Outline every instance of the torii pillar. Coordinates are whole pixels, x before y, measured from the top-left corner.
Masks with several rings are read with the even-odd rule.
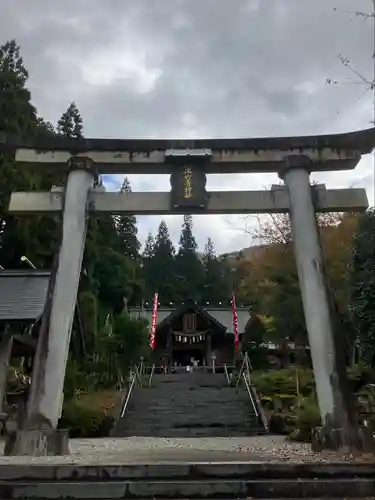
[[[310,170],[312,166],[310,158],[304,155],[288,156],[279,175],[284,181],[288,191],[290,204],[289,210],[298,274],[315,380],[322,425],[314,439],[316,448],[337,448],[362,449],[372,446],[372,439],[365,444],[362,429],[358,432],[355,412],[352,412],[350,397],[347,391],[346,370],[342,348],[336,338],[336,320],[327,280],[316,218],[316,211],[310,181]]]
[[[56,430],[61,416],[63,397],[63,388],[73,320],[76,303],[87,229],[87,211],[88,197],[96,176],[92,161],[88,158],[73,157],[69,162],[69,172],[64,195],[63,210],[62,233],[61,241],[47,296],[45,311],[34,361],[31,389],[28,402],[26,419],[23,428],[10,438],[6,447],[6,453],[10,455],[50,455],[69,453],[67,432]]]

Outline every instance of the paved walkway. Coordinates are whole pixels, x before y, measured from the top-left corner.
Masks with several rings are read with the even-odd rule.
[[[62,464],[73,464],[92,465],[96,464],[111,465],[138,463],[181,462],[264,462],[273,461],[312,462],[355,461],[355,457],[330,453],[319,454],[312,452],[309,445],[289,442],[283,436],[258,436],[260,437],[237,438],[145,438],[135,437],[131,438],[75,439],[70,441],[71,455],[60,457],[8,457],[0,456],[0,464],[45,464],[49,463]],[[3,453],[3,443],[0,443],[0,453]],[[361,462],[369,457],[361,457]]]

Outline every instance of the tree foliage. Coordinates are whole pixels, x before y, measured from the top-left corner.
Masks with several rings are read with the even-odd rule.
[[[127,346],[122,352],[121,365],[126,368],[138,355],[137,339],[133,340],[133,335],[139,335],[139,324],[130,319],[123,330],[119,325],[124,325],[123,313],[125,300],[139,300],[140,294],[139,278],[134,258],[140,246],[137,238],[136,221],[131,218],[116,221],[111,215],[102,214],[98,216],[90,215],[78,301],[87,342],[87,359],[74,361],[86,380],[84,372],[91,373],[103,372],[113,381],[118,381],[118,364],[110,364],[114,340]],[[53,171],[43,175],[36,171],[22,169],[15,163],[13,155],[2,151],[0,159],[0,264],[6,268],[19,268],[21,264],[20,257],[25,254],[37,268],[50,269],[52,261],[58,249],[60,234],[60,217],[23,216],[19,217],[9,215],[7,211],[11,191],[49,190],[54,185],[62,185],[65,180],[61,173]],[[56,134],[75,139],[83,138],[83,120],[76,104],[72,102],[58,121],[55,129],[52,124],[39,117],[31,101],[31,94],[27,86],[28,74],[22,59],[20,48],[15,41],[11,40],[0,47],[0,130],[26,138],[32,138],[38,135],[47,137]],[[111,342],[105,335],[111,330]],[[90,372],[84,366],[91,362]],[[70,361],[70,373],[75,372]],[[134,227],[129,231],[130,223]],[[128,244],[131,240],[131,251]]]
[[[137,218],[133,215],[121,215],[115,217],[116,228],[122,250],[124,254],[134,259],[138,259],[140,247],[141,246],[137,236],[138,232],[137,223]],[[131,192],[131,186],[127,177],[125,177],[120,190],[120,194],[125,196]]]
[[[202,290],[204,286],[203,270],[202,263],[197,253],[198,246],[193,233],[193,221],[191,215],[185,215],[184,217],[180,236],[178,252],[176,258],[176,270],[178,278],[178,295],[181,300],[187,299],[201,301],[202,299]]]
[[[37,265],[42,267],[51,263],[50,255],[56,242],[56,226],[50,219],[43,217],[20,217],[9,215],[7,211],[11,192],[43,189],[50,186],[42,176],[36,172],[21,170],[15,165],[13,154],[3,150],[0,155],[0,264],[6,268],[19,268],[21,256],[25,254]],[[31,102],[31,94],[27,87],[28,77],[28,72],[24,65],[20,52],[20,48],[15,41],[11,40],[0,46],[0,130],[11,134],[15,134],[21,137],[32,137],[42,133],[46,133],[47,125],[43,120],[37,117],[36,109]]]
[[[146,254],[145,257],[147,276],[146,291],[146,299],[151,300],[154,293],[158,293],[162,303],[167,304],[176,300],[175,257],[175,249],[171,240],[166,222],[162,220],[158,228],[157,234],[154,239],[149,235],[145,249]]]
[[[375,210],[371,209],[361,216],[353,241],[350,282],[351,286],[350,295],[350,310],[363,358],[375,364]]]
[[[260,223],[254,233],[254,237],[263,242],[263,246],[259,247],[250,260],[242,262],[244,278],[241,283],[240,290],[240,297],[247,302],[252,302],[253,309],[259,313],[274,318],[277,333],[281,342],[286,343],[290,341],[303,345],[307,343],[306,329],[294,252],[289,215],[275,214]],[[342,321],[343,337],[349,345],[351,341],[351,326],[348,317],[348,307],[349,285],[348,265],[350,258],[350,247],[353,234],[357,224],[357,217],[351,214],[319,214],[317,219],[329,282]]]
[[[56,131],[58,135],[61,135],[71,139],[79,139],[83,137],[83,121],[81,116],[79,110],[73,101],[57,122]]]
[[[228,263],[225,259],[219,258],[215,251],[214,244],[211,238],[209,237],[205,246],[202,258],[204,284],[202,290],[202,301],[205,303],[212,303],[217,304],[221,302],[226,302],[230,296],[233,289],[231,281],[230,270]]]

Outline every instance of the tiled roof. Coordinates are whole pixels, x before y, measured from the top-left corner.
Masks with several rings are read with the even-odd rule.
[[[37,319],[43,312],[47,291],[50,276],[50,272],[35,271],[31,270],[13,271],[2,270],[0,273],[0,321],[33,320]]]

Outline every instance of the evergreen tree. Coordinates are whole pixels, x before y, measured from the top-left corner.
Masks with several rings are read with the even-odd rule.
[[[191,215],[184,215],[182,229],[179,242],[180,248],[180,252],[196,252],[198,246],[192,232],[193,222]]]
[[[375,211],[372,209],[363,214],[359,222],[357,230],[354,237],[351,272],[351,302],[350,307],[352,318],[358,339],[360,342],[361,354],[364,359],[371,362],[375,366],[375,249]]]
[[[144,249],[143,253],[143,257],[145,260],[149,259],[149,260],[153,258],[155,253],[155,240],[153,237],[151,232],[149,232],[146,240]]]
[[[102,380],[96,376],[110,373],[112,378],[118,380],[120,370],[124,377],[130,362],[135,362],[140,357],[141,342],[140,333],[144,333],[143,339],[147,342],[147,333],[142,325],[132,321],[128,321],[124,332],[124,318],[120,318],[117,325],[115,312],[123,310],[123,297],[132,297],[137,291],[136,274],[133,261],[122,252],[115,224],[112,217],[103,213],[103,217],[91,217],[84,264],[86,270],[91,266],[88,273],[82,273],[81,292],[88,292],[82,294],[81,306],[83,330],[91,332],[88,344],[91,356],[91,369],[84,373],[81,360],[72,367],[76,369],[71,386],[75,389],[93,387],[94,380]],[[10,194],[16,191],[47,190],[54,184],[61,184],[62,176],[53,170],[48,174],[21,168],[15,162],[13,153],[0,150],[0,264],[6,268],[19,268],[20,258],[24,254],[38,267],[50,268],[60,240],[61,216],[56,217],[57,221],[50,217],[27,216],[15,217],[7,213]],[[23,64],[19,46],[12,40],[0,46],[0,130],[26,139],[52,136],[55,132],[53,126],[39,117],[31,103],[31,96],[27,87],[28,73]],[[64,114],[59,123],[58,132],[68,137],[77,138],[82,136],[82,123],[78,110],[71,107],[70,111]],[[102,336],[96,334],[103,331],[103,325],[107,317],[113,318],[113,343],[109,343],[109,335]],[[117,351],[120,335],[125,336],[121,342],[125,345],[118,364],[112,361],[119,357]],[[72,371],[68,369],[68,382],[72,380]],[[85,375],[84,384],[80,385],[81,375]],[[96,373],[104,367],[101,374]]]
[[[208,238],[204,251],[202,259],[204,268],[204,275],[205,283],[203,289],[203,301],[217,304],[220,302],[227,302],[230,297],[231,291],[229,275],[229,269],[226,260],[218,258],[215,251],[213,242],[211,238]]]
[[[175,301],[176,297],[175,274],[174,270],[175,268],[175,250],[169,234],[168,228],[165,222],[161,220],[155,240],[153,255],[149,262],[147,278],[147,287],[148,293],[146,298],[150,300],[155,292],[158,292],[161,303],[168,304]],[[147,251],[151,250],[149,239]]]
[[[56,129],[58,134],[72,139],[79,139],[83,137],[83,121],[81,117],[80,113],[75,103],[73,101],[62,115],[58,121]]]
[[[26,86],[28,79],[28,72],[25,67],[20,53],[20,49],[15,40],[11,40],[0,46],[0,130],[23,137],[30,134],[35,133],[35,127],[37,119],[36,114],[36,110],[31,103],[31,95],[29,90]]]
[[[212,239],[209,237],[205,246],[205,247],[202,260],[205,266],[209,265],[211,262],[217,259]]]
[[[159,226],[157,234],[155,238],[154,257],[161,255],[164,257],[173,258],[175,254],[175,249],[171,240],[166,222],[162,220]]]
[[[37,125],[38,129],[37,132],[38,136],[49,137],[50,137],[54,136],[56,132],[55,131],[53,124],[47,121],[40,117],[37,117]]]
[[[6,268],[19,268],[21,255],[26,255],[37,267],[48,267],[51,262],[51,252],[54,248],[56,232],[54,222],[46,217],[27,216],[17,217],[7,213],[11,192],[22,191],[28,191],[34,189],[44,189],[48,175],[44,176],[30,170],[21,169],[16,165],[13,154],[2,151],[0,157],[0,247],[0,264]],[[11,40],[0,47],[0,130],[24,138],[31,138],[41,131],[44,121],[36,116],[36,111],[31,102],[31,94],[27,87],[28,74],[20,54],[20,48],[15,41]]]
[[[191,215],[185,215],[184,217],[179,244],[179,250],[176,259],[176,266],[179,283],[179,297],[181,301],[190,300],[195,300],[199,303],[202,299],[202,290],[204,281],[203,268],[202,264],[197,253],[198,246],[193,235],[193,223]]]
[[[140,243],[137,237],[138,232],[136,216],[132,215],[120,215],[115,218],[116,227],[122,249],[125,255],[127,255],[136,260],[139,255]],[[120,191],[120,193],[126,196],[126,194],[131,192],[131,188],[130,183],[127,177],[125,177],[122,185]]]

